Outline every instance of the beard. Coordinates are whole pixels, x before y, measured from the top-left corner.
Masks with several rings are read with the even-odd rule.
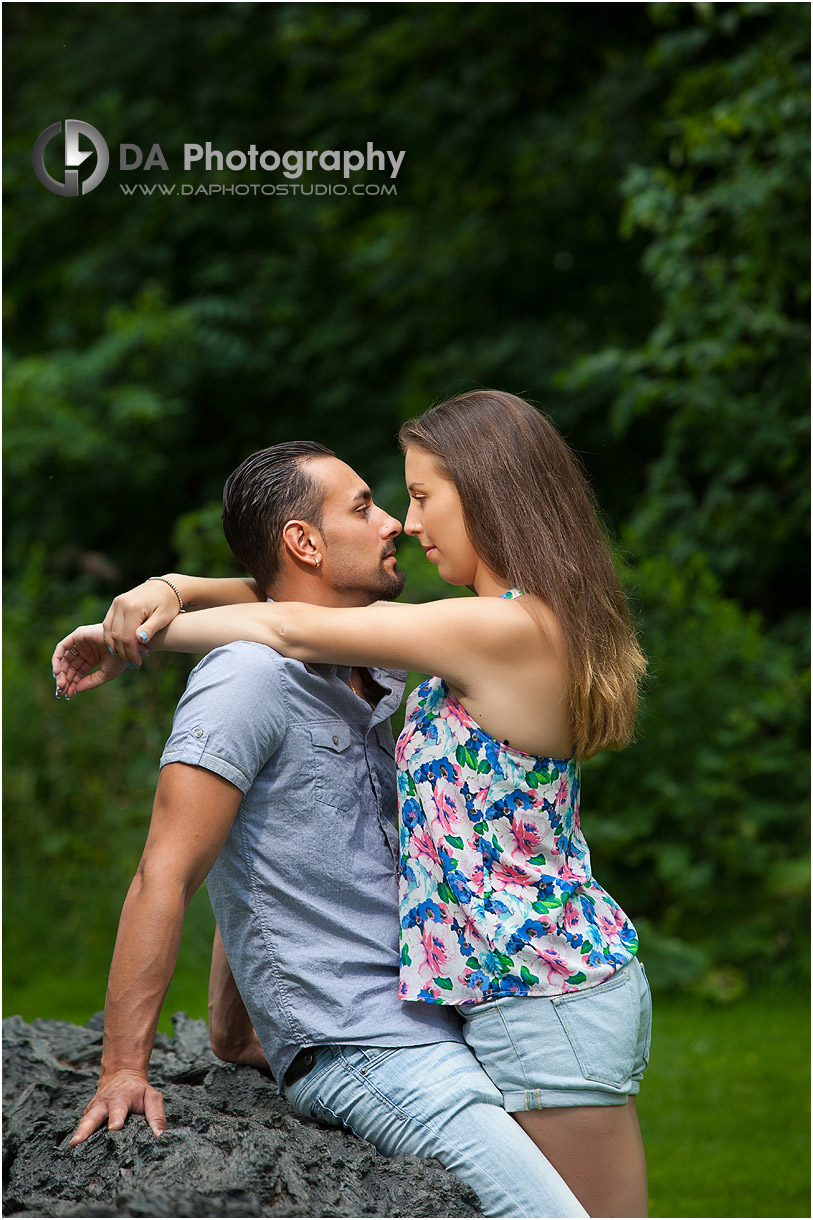
[[[385,568],[383,559],[375,569],[364,569],[350,559],[345,563],[337,565],[334,561],[331,583],[336,591],[362,594],[372,600],[395,600],[403,590],[406,577],[396,566]]]

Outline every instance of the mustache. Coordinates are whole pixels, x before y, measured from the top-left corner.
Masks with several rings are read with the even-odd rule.
[[[392,547],[383,552],[381,558],[382,562],[386,559],[390,557],[396,557],[397,554],[395,546]]]

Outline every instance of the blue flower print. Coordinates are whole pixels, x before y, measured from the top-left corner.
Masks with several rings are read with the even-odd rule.
[[[423,809],[418,801],[413,798],[409,798],[402,803],[401,810],[401,816],[403,824],[409,831],[420,825],[425,825],[426,819]]]
[[[536,758],[506,746],[477,725],[440,678],[429,678],[410,698],[405,726],[397,748],[402,854],[399,881],[403,948],[400,993],[402,999],[451,1004],[506,995],[552,995],[599,985],[637,952],[637,936],[631,922],[592,876],[590,856],[579,822],[580,771],[576,760]]]

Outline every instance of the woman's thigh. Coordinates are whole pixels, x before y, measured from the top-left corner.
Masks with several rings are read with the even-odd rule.
[[[552,1108],[515,1113],[513,1117],[564,1178],[591,1217],[648,1217],[648,1190],[646,1164],[634,1097],[630,1097],[625,1105]]]
[[[294,1108],[303,1115],[346,1127],[388,1156],[410,1154],[435,1158],[477,1192],[486,1216],[574,1217],[586,1214],[546,1157],[503,1109],[501,1096],[464,1045],[448,1042],[408,1048],[350,1047],[320,1048],[312,1072],[284,1092]]]

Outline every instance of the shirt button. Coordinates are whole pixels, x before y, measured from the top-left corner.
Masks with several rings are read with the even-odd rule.
[[[332,741],[334,745],[338,745],[339,743],[339,739],[335,734],[332,738]]]
[[[200,728],[199,728],[194,731],[194,736],[197,738],[201,738],[204,734],[202,729]]]

